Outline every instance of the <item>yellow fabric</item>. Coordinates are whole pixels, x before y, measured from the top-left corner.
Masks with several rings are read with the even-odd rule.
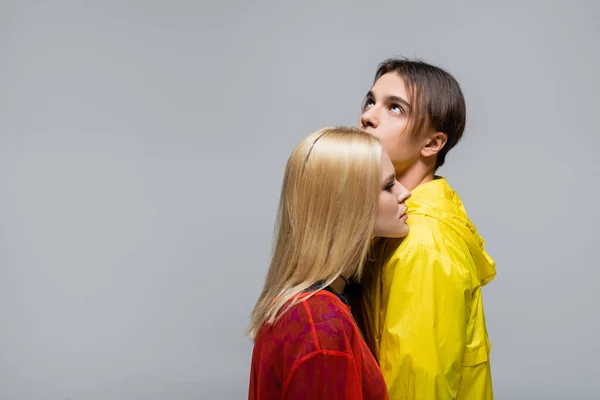
[[[493,399],[489,358],[490,349],[482,303],[481,288],[495,277],[495,263],[483,249],[484,242],[467,216],[460,199],[443,178],[438,178],[416,188],[407,202],[410,232],[404,240],[383,240],[376,248],[381,265],[375,271],[367,288],[365,302],[374,333],[381,368],[387,383],[391,400]]]

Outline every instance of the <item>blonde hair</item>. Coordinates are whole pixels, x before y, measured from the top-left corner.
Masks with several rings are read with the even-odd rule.
[[[285,311],[307,298],[297,296],[318,282],[327,286],[340,276],[359,279],[373,238],[380,189],[382,146],[374,136],[354,128],[335,127],[322,129],[308,136],[294,150],[287,161],[280,199],[272,258],[263,289],[252,313],[247,334],[254,340],[263,324],[273,324]]]

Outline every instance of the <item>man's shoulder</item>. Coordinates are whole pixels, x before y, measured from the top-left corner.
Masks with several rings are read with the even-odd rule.
[[[428,249],[434,252],[438,252],[445,253],[449,246],[454,247],[464,247],[464,241],[456,232],[451,229],[442,221],[436,218],[426,215],[410,215],[410,227],[409,234],[403,239],[398,248],[405,251],[410,250],[415,251],[417,250]]]
[[[452,266],[466,274],[471,256],[468,247],[462,238],[455,232],[445,226],[440,220],[424,215],[415,215],[410,226],[410,231],[406,238],[396,241],[390,241],[385,245],[384,258],[387,264],[392,262],[396,264],[407,265],[415,261],[430,263],[438,261],[445,265]]]

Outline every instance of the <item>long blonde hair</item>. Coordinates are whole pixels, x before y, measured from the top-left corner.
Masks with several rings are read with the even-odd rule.
[[[316,283],[322,282],[325,287],[341,276],[359,279],[373,238],[380,189],[382,146],[374,136],[354,128],[334,127],[322,129],[308,136],[294,150],[287,161],[280,199],[272,258],[263,289],[252,313],[247,334],[254,340],[263,324],[272,324],[287,310],[307,297],[300,299],[298,295]]]

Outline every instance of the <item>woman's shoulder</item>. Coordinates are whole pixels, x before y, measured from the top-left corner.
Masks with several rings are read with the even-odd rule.
[[[306,294],[306,298],[304,301],[306,309],[311,313],[314,320],[326,320],[334,318],[351,319],[349,307],[341,300],[339,296],[325,289]]]
[[[328,350],[347,351],[346,344],[346,338],[355,334],[356,329],[348,307],[336,295],[325,290],[303,293],[300,299],[301,301],[290,308],[271,326],[265,326],[260,334],[262,340],[274,341],[281,344],[293,342],[311,342],[314,346],[314,350],[321,349]]]
[[[357,335],[357,329],[348,306],[341,301],[338,296],[325,290],[320,290],[315,293],[305,301],[305,309],[310,318],[314,334],[321,347],[325,349],[342,351],[349,350],[345,347],[347,337]],[[335,342],[340,340],[340,344]]]

